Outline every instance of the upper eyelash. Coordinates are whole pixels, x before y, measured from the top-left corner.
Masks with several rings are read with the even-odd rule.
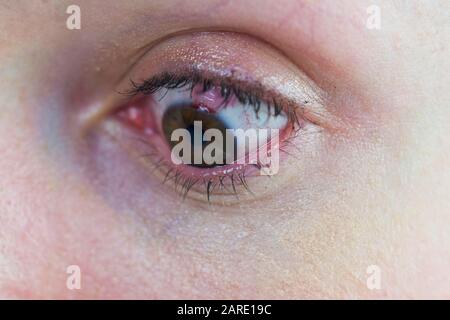
[[[258,116],[263,101],[267,106],[269,114],[273,110],[273,115],[278,116],[284,111],[292,124],[299,123],[294,107],[284,107],[283,103],[280,103],[276,97],[268,98],[266,91],[260,83],[250,85],[246,85],[246,89],[242,88],[242,84],[238,83],[231,78],[226,77],[222,78],[212,77],[208,77],[195,70],[184,73],[178,74],[166,72],[159,74],[140,82],[136,82],[130,78],[131,88],[123,94],[134,96],[140,94],[151,95],[163,89],[175,89],[187,87],[191,94],[195,86],[200,84],[204,93],[214,86],[219,86],[221,95],[224,99],[223,104],[226,104],[234,95],[240,103],[253,107],[255,114]]]

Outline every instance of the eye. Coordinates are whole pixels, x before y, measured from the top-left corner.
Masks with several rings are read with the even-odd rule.
[[[133,68],[119,85],[115,96],[105,109],[115,125],[132,131],[140,146],[124,141],[138,150],[141,158],[152,166],[151,177],[170,187],[184,198],[204,199],[210,202],[232,196],[239,202],[244,195],[253,195],[251,184],[260,186],[270,182],[264,175],[281,174],[284,161],[295,155],[300,147],[294,140],[309,130],[311,125],[317,126],[321,119],[318,111],[321,105],[318,90],[298,69],[279,53],[256,40],[232,33],[218,33],[214,32],[178,36],[149,49],[145,56]]]
[[[177,184],[182,185],[181,192],[184,196],[198,184],[206,186],[206,195],[209,200],[216,187],[223,193],[228,187],[237,196],[238,185],[248,189],[246,178],[248,174],[254,175],[269,165],[278,167],[279,155],[281,145],[289,138],[295,128],[299,129],[300,122],[292,106],[284,108],[273,97],[269,103],[259,98],[267,93],[263,90],[247,89],[243,91],[234,79],[220,78],[216,80],[208,78],[192,70],[181,74],[173,74],[165,73],[151,78],[140,83],[132,82],[132,89],[126,93],[135,98],[119,110],[118,115],[124,122],[140,132],[153,148],[153,154],[159,164],[163,165],[167,171],[165,181],[177,178]],[[175,130],[185,130],[187,139],[183,142],[189,146],[181,151],[182,164],[173,160],[178,141],[174,141],[173,137]],[[271,146],[270,150],[265,150],[265,160],[270,157],[269,163],[258,158],[261,146]],[[205,138],[210,130],[216,130],[215,140]],[[217,147],[206,158],[205,153],[215,141]],[[274,135],[267,134],[267,128],[271,133],[276,132],[277,143],[274,143]],[[250,140],[252,132],[255,139]],[[265,132],[264,137],[259,132]]]

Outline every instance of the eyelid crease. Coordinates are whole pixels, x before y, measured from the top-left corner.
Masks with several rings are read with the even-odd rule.
[[[251,34],[240,31],[234,28],[202,27],[204,28],[186,28],[178,30],[157,38],[133,51],[129,56],[129,60],[133,61],[127,69],[122,74],[118,79],[117,84],[121,83],[126,77],[128,73],[140,60],[143,57],[151,50],[155,47],[167,40],[180,36],[196,33],[223,33],[238,34],[243,36],[247,36],[255,39],[261,42],[277,51],[281,54],[286,58],[290,60],[288,56],[280,49],[275,47],[264,39]]]

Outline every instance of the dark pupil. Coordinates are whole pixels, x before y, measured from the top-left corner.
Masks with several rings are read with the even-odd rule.
[[[226,125],[212,113],[197,109],[190,105],[182,105],[178,106],[174,106],[167,109],[163,116],[162,122],[162,126],[165,137],[171,148],[178,144],[178,141],[171,141],[171,136],[173,131],[180,128],[188,130],[191,136],[191,165],[197,167],[204,167],[202,168],[213,167],[225,164],[226,159],[224,158],[222,164],[215,163],[210,165],[203,162],[203,156],[201,164],[194,164],[194,121],[201,121],[202,125],[202,136],[205,131],[211,128],[217,129],[222,132],[223,142],[222,150],[224,150],[224,156],[226,153]],[[214,141],[202,141],[202,154],[205,147]]]

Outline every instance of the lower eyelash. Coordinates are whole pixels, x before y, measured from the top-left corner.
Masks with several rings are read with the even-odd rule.
[[[248,185],[247,180],[247,172],[246,168],[225,174],[208,177],[197,177],[185,175],[182,169],[178,169],[171,164],[163,157],[155,153],[151,152],[140,156],[144,158],[153,158],[152,160],[155,164],[152,170],[159,170],[163,172],[164,180],[163,178],[162,185],[172,181],[174,184],[174,188],[184,200],[190,191],[197,185],[203,184],[204,188],[204,192],[209,203],[214,190],[218,187],[222,190],[226,191],[230,194],[239,198],[239,187],[241,187],[248,193],[253,194]],[[229,185],[225,184],[228,180]]]
[[[239,198],[238,194],[237,187],[242,187],[249,193],[253,194],[248,185],[246,181],[246,176],[244,171],[240,173],[232,173],[226,176],[221,176],[214,178],[204,179],[200,178],[184,177],[183,178],[181,173],[176,171],[173,175],[176,177],[178,174],[180,178],[175,178],[175,189],[177,190],[177,186],[182,188],[178,190],[183,199],[185,199],[190,190],[196,185],[200,183],[204,184],[207,199],[209,203],[211,201],[211,197],[217,186],[220,190],[224,190],[230,194],[232,194],[238,198]],[[226,178],[230,182],[230,186],[228,188],[225,183]]]
[[[196,177],[185,174],[183,170],[170,163],[167,159],[160,155],[149,141],[139,140],[148,146],[152,151],[146,153],[141,155],[142,158],[152,158],[151,162],[154,162],[153,170],[159,170],[164,177],[161,183],[166,184],[173,181],[175,191],[185,200],[188,194],[196,186],[202,185],[203,192],[199,188],[197,192],[204,193],[209,203],[215,191],[220,192],[225,191],[222,194],[235,196],[239,201],[240,189],[251,195],[255,195],[248,184],[247,180],[250,169],[257,171],[261,170],[262,167],[259,163],[255,164],[249,164],[241,166],[233,172],[228,172],[224,174],[213,175],[210,177]],[[281,142],[278,148],[280,152],[291,156],[295,156],[287,150],[286,150],[296,136],[295,133]]]

